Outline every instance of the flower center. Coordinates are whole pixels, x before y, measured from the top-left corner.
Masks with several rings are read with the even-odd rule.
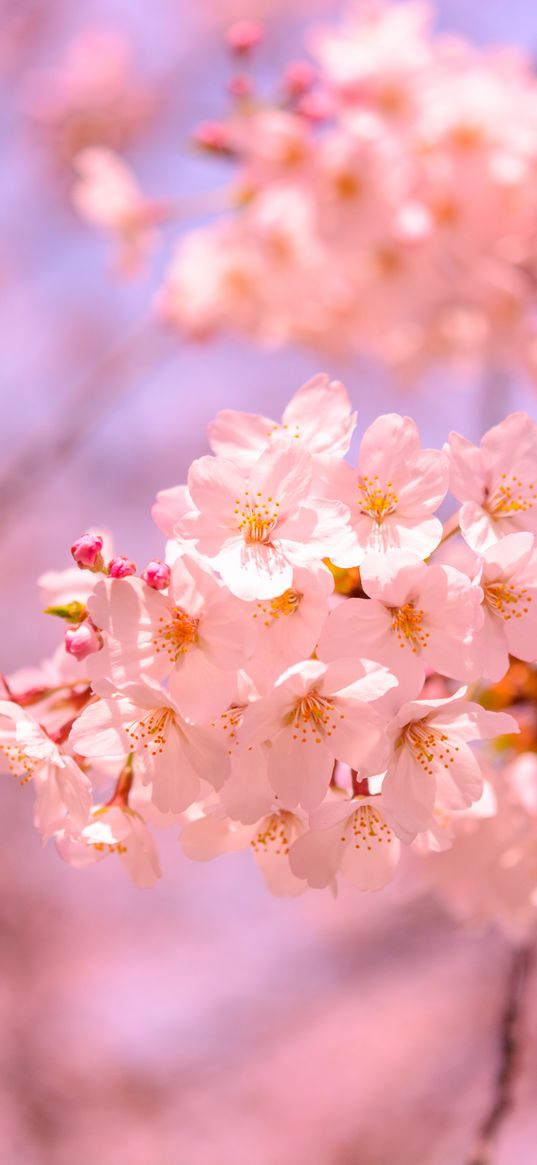
[[[228,754],[231,755],[234,748],[238,747],[238,729],[240,728],[246,705],[232,705],[228,709],[221,713],[217,720],[212,722],[213,727],[219,729],[224,733],[225,741],[228,746]]]
[[[198,634],[199,619],[189,615],[182,607],[174,606],[169,616],[160,615],[159,624],[153,639],[156,653],[165,653],[175,663],[181,655],[186,653],[197,642]]]
[[[280,503],[269,496],[265,502],[261,491],[256,492],[255,498],[246,489],[244,500],[236,499],[234,513],[238,521],[238,526],[247,544],[255,544],[272,545],[272,535],[277,525],[279,518],[278,510]]]
[[[375,843],[380,845],[383,841],[391,843],[393,836],[393,832],[385,822],[377,810],[372,805],[363,805],[358,807],[345,823],[343,834],[340,839],[343,844],[350,840],[346,832],[351,831],[354,848],[358,849],[364,847],[371,851]]]
[[[358,481],[358,505],[360,512],[368,514],[378,525],[382,524],[384,518],[396,510],[398,502],[397,494],[393,490],[391,481],[388,482],[385,491],[379,484],[378,474],[371,478],[364,474]]]
[[[295,614],[301,602],[303,597],[302,593],[296,591],[292,588],[288,588],[283,594],[267,602],[257,601],[256,608],[252,615],[253,619],[257,619],[261,616],[265,627],[270,627],[281,616],[287,616]]]
[[[413,757],[421,767],[427,776],[432,776],[434,772],[434,766],[440,764],[447,770],[455,761],[455,753],[459,752],[459,746],[450,742],[448,736],[432,726],[425,719],[412,722],[404,728],[398,742],[399,746],[406,745],[410,750]]]
[[[126,731],[133,746],[140,745],[154,756],[163,752],[169,730],[176,721],[172,709],[165,707],[153,709],[143,718],[126,727]]]
[[[429,634],[423,627],[424,613],[423,609],[417,609],[411,601],[401,607],[391,609],[392,621],[391,626],[396,635],[401,649],[410,644],[413,654],[428,646]]]
[[[525,512],[532,509],[537,499],[537,490],[535,482],[526,483],[513,474],[508,476],[505,472],[501,477],[500,481],[490,496],[486,496],[485,507],[492,516],[498,518],[520,512]]]
[[[528,613],[529,605],[532,601],[532,595],[524,588],[515,588],[512,584],[505,582],[495,582],[484,585],[484,600],[491,613],[506,621],[516,618],[522,618],[523,615]]]
[[[345,715],[336,712],[334,703],[328,698],[321,695],[313,688],[307,695],[298,700],[287,718],[287,723],[295,729],[292,735],[292,740],[304,743],[312,740],[316,743],[321,743],[324,735],[330,737],[336,728],[337,718],[343,719]]]
[[[294,826],[294,815],[288,812],[284,811],[278,813],[274,813],[263,819],[258,830],[249,842],[255,854],[272,852],[277,855],[287,855],[295,831]]]
[[[29,757],[24,751],[18,742],[0,744],[0,753],[5,754],[11,774],[18,779],[21,785],[25,784],[31,780],[37,767],[40,762],[36,759]]]

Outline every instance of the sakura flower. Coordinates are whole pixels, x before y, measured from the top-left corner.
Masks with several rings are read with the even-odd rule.
[[[161,876],[161,872],[157,849],[143,818],[138,812],[130,807],[111,804],[94,807],[91,819],[78,836],[70,836],[61,830],[56,837],[56,846],[61,857],[72,866],[81,868],[114,854],[118,856],[135,885],[141,888],[151,888]]]
[[[176,536],[192,540],[198,552],[207,557],[234,595],[245,600],[276,598],[293,586],[293,566],[319,560],[329,555],[337,538],[337,524],[345,521],[346,509],[340,502],[326,502],[310,498],[309,491],[312,475],[312,460],[304,450],[278,446],[263,453],[247,475],[226,459],[205,456],[192,464],[187,485],[195,507],[176,527]]]
[[[466,808],[479,799],[483,788],[483,776],[477,759],[467,742],[519,732],[517,722],[508,714],[485,711],[480,705],[464,700],[465,688],[448,699],[417,700],[405,704],[387,728],[389,755],[386,774],[382,786],[384,804],[399,838],[409,843],[417,833],[429,829],[436,805],[449,810]]]
[[[412,551],[422,558],[427,557],[440,541],[442,530],[441,522],[432,515],[443,499],[448,487],[448,469],[446,456],[438,451],[421,449],[417,427],[411,419],[393,413],[377,418],[364,435],[359,454],[357,472],[344,463],[336,470],[337,496],[349,507],[351,534],[343,536],[340,547],[332,557],[335,564],[342,567],[360,565],[367,553],[395,548]]]
[[[510,654],[521,660],[533,662],[537,659],[537,553],[534,548],[533,534],[513,532],[483,551],[480,561],[480,571],[478,578],[483,594],[483,624],[476,637],[475,648],[479,673],[489,680],[498,681],[506,674]]]
[[[278,680],[272,692],[250,705],[245,711],[241,737],[241,745],[255,744],[270,740],[271,745],[268,763],[268,776],[276,795],[289,808],[300,804],[308,811],[318,806],[327,791],[336,759],[358,770],[365,764],[373,751],[381,752],[384,729],[382,717],[369,705],[397,683],[386,670],[374,664],[346,659],[326,664],[316,660],[309,660],[289,668]]]
[[[379,890],[394,877],[400,854],[400,843],[384,816],[382,794],[374,796],[361,796],[350,799],[339,797],[320,806],[310,817],[310,828],[293,843],[289,858],[291,868],[298,877],[305,878],[311,887],[320,888],[333,883],[339,870],[354,885],[363,890]]]
[[[318,650],[322,658],[329,660],[360,654],[376,660],[398,676],[400,683],[399,694],[408,699],[420,694],[427,667],[451,678],[476,678],[477,674],[472,652],[473,630],[483,622],[480,606],[483,594],[479,586],[472,584],[466,575],[452,567],[440,565],[427,565],[409,551],[391,550],[382,555],[369,553],[360,571],[361,584],[369,599],[352,598],[332,611],[321,635]]]
[[[231,461],[239,467],[250,467],[267,447],[275,435],[305,447],[313,457],[343,457],[348,450],[356,422],[356,413],[351,413],[348,395],[342,383],[330,380],[326,374],[319,374],[302,386],[294,395],[284,411],[280,424],[264,416],[238,412],[234,410],[222,410],[209,426],[209,441],[214,453]]]
[[[141,579],[102,580],[87,606],[105,641],[102,650],[86,663],[93,681],[108,677],[120,685],[146,675],[161,680],[170,675],[170,689],[183,714],[193,719],[208,720],[228,704],[233,696],[237,668],[245,662],[253,634],[244,616],[242,606],[216,578],[193,559],[187,556],[178,558],[171,570],[167,595],[145,585]]]
[[[157,206],[145,199],[133,175],[121,159],[110,150],[94,146],[81,152],[75,159],[77,179],[72,191],[72,200],[75,207],[83,217],[112,235],[118,246],[119,267],[126,272],[136,270],[153,249],[156,239],[155,228],[159,215]]]
[[[242,683],[241,692],[245,702],[232,705],[215,720],[212,726],[228,755],[230,762],[229,776],[220,792],[220,804],[230,818],[248,824],[255,823],[271,809],[274,799],[274,793],[268,778],[269,745],[264,742],[246,749],[241,747],[241,728],[248,703],[248,695],[252,696],[252,685]]]
[[[255,650],[245,667],[260,691],[265,691],[287,667],[291,666],[297,659],[306,659],[313,651],[317,643],[328,612],[328,599],[333,590],[333,577],[324,566],[315,567],[307,568],[295,567],[293,574],[293,584],[284,593],[272,599],[258,600],[245,607],[245,618],[250,618],[255,630]]]
[[[460,528],[467,542],[476,553],[481,553],[507,534],[526,530],[537,536],[537,426],[524,412],[510,414],[500,424],[487,431],[478,448],[459,434],[451,433],[446,449],[450,456],[450,490],[462,503],[459,516]]]
[[[80,830],[87,822],[91,806],[91,783],[70,755],[64,755],[32,716],[12,701],[0,701],[0,759],[6,759],[10,771],[23,782],[33,779],[36,796],[34,819],[36,826],[47,840],[57,829],[63,828],[67,834]]]
[[[147,683],[129,684],[116,692],[111,688],[108,696],[89,705],[76,720],[70,735],[70,742],[74,750],[81,755],[96,760],[100,758],[124,758],[132,753],[137,758],[143,784],[152,784],[152,802],[162,811],[180,812],[194,802],[199,794],[201,777],[217,789],[223,784],[229,772],[229,757],[211,729],[193,725],[184,720],[175,704],[165,691]]]
[[[192,860],[206,861],[222,854],[250,848],[270,892],[278,896],[295,896],[304,892],[307,887],[306,881],[296,876],[291,869],[289,863],[289,849],[305,828],[303,816],[282,808],[269,813],[254,824],[243,825],[214,810],[201,815],[187,824],[180,835],[181,849]]]

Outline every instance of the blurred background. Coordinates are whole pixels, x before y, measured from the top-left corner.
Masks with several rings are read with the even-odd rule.
[[[183,859],[172,831],[162,839],[164,878],[155,891],[137,891],[113,860],[80,872],[63,865],[32,829],[32,790],[3,778],[0,872],[0,1160],[3,1165],[346,1165],[472,1165],[478,1131],[493,1101],[511,948],[497,931],[463,931],[407,876],[379,896],[313,894],[288,902],[270,898],[247,855],[233,855],[205,867]],[[161,253],[140,279],[122,283],[113,275],[109,245],[76,216],[69,203],[70,159],[85,137],[72,92],[114,40],[125,70],[113,111],[104,115],[101,138],[129,158],[149,195],[194,196],[219,184],[218,165],[196,154],[189,141],[197,123],[225,112],[228,65],[221,32],[237,16],[261,16],[268,26],[259,66],[268,78],[299,52],[304,26],[340,9],[322,0],[153,0],[151,6],[136,0],[0,0],[3,161],[1,173],[2,422],[0,428],[1,670],[8,673],[46,657],[59,641],[58,627],[41,614],[35,578],[44,570],[69,566],[69,544],[91,524],[112,530],[116,549],[140,564],[163,550],[149,512],[156,490],[184,481],[190,460],[207,451],[206,424],[221,406],[279,415],[290,394],[324,363],[314,354],[299,350],[265,351],[236,339],[189,345],[153,322],[150,305],[163,270]],[[325,370],[346,382],[363,429],[382,410],[412,413],[426,445],[440,445],[453,427],[475,440],[502,414],[523,407],[537,420],[537,400],[524,383],[505,385],[500,403],[460,377],[438,376],[405,393],[382,371],[359,362],[324,361]],[[438,24],[481,43],[512,42],[537,52],[537,17],[533,0],[487,1],[437,0]],[[530,988],[514,1099],[487,1163],[529,1165],[535,1161],[537,993]]]

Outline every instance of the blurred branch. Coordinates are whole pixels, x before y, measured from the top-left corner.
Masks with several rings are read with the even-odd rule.
[[[45,438],[42,430],[37,430],[15,462],[0,479],[0,534],[4,531],[30,491],[43,484],[50,473],[56,471],[71,458],[129,387],[129,371],[139,376],[140,368],[150,351],[153,356],[155,337],[163,334],[154,329],[152,317],[145,316],[119,338],[85,376],[80,380],[66,400],[62,415],[50,439]]]
[[[506,987],[505,1004],[500,1026],[500,1056],[497,1074],[490,1107],[483,1121],[479,1131],[475,1150],[467,1165],[492,1165],[492,1152],[502,1121],[512,1105],[514,1084],[520,1060],[521,1015],[524,993],[532,963],[532,950],[528,947],[517,949],[513,956]]]

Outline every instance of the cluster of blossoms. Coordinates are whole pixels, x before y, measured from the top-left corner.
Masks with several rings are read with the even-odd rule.
[[[268,417],[223,410],[208,429],[212,453],[192,463],[186,484],[159,492],[152,513],[167,542],[163,561],[151,561],[140,574],[131,560],[114,554],[106,534],[90,530],[71,547],[76,566],[39,580],[50,612],[68,622],[63,646],[39,671],[6,677],[0,709],[0,751],[17,777],[35,783],[35,824],[68,862],[80,867],[116,852],[138,885],[151,885],[161,872],[152,827],[175,825],[185,854],[201,860],[248,846],[275,894],[335,886],[340,875],[362,889],[379,889],[392,879],[403,850],[428,858],[421,866],[455,892],[468,875],[463,854],[477,852],[502,903],[516,884],[524,918],[533,911],[537,888],[537,730],[530,664],[537,657],[537,425],[518,412],[487,433],[478,448],[454,432],[443,450],[423,449],[413,420],[393,414],[380,417],[363,433],[356,465],[345,460],[356,423],[345,388],[320,374],[294,394],[279,424]],[[435,514],[450,489],[460,506],[444,526]],[[513,668],[519,667],[517,694],[502,695],[502,684],[515,684]]]
[[[339,27],[319,29],[310,37],[311,58],[291,63],[272,99],[257,94],[249,62],[260,33],[246,21],[232,29],[229,40],[239,67],[231,82],[232,108],[224,119],[199,126],[198,144],[232,163],[234,174],[227,214],[181,236],[158,300],[163,317],[185,334],[203,339],[223,327],[271,344],[294,342],[369,355],[410,371],[451,356],[498,365],[515,362],[533,376],[537,369],[535,310],[537,219],[537,81],[528,59],[513,49],[485,49],[432,30],[429,7],[420,0],[398,4],[366,1],[353,6]],[[121,160],[104,149],[80,154],[74,199],[81,213],[128,244],[132,257],[144,257],[164,208],[149,201]]]

